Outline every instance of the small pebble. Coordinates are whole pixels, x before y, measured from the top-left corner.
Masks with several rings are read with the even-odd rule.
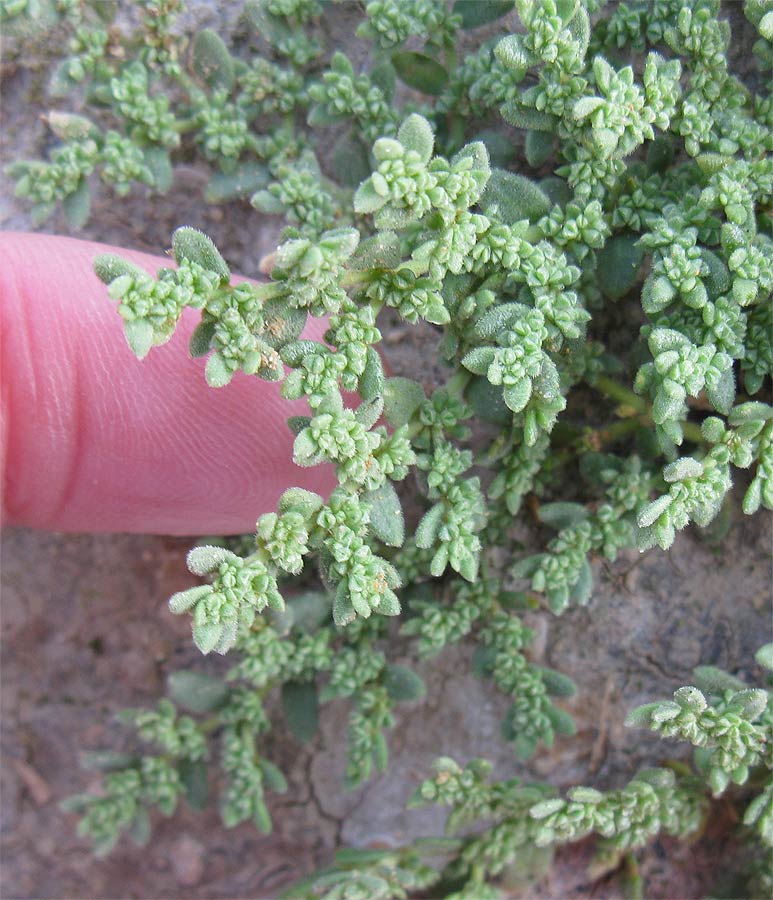
[[[204,871],[204,862],[203,858],[204,846],[188,834],[184,834],[175,840],[170,849],[170,862],[178,883],[184,886],[194,886],[201,881]]]

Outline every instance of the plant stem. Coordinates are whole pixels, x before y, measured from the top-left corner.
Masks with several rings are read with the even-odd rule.
[[[624,419],[643,426],[652,424],[652,406],[644,398],[637,395],[632,391],[608,376],[600,376],[592,386],[601,393],[617,401],[620,405],[633,411],[633,416],[624,409],[619,412]],[[697,423],[686,421],[681,423],[684,437],[691,442],[702,445],[706,442]],[[634,423],[623,429],[612,426],[603,432],[596,432],[600,435],[608,435],[607,440],[615,438],[634,428]]]
[[[645,399],[637,395],[632,391],[610,377],[602,375],[598,377],[592,385],[595,389],[623,405],[631,408],[640,415],[648,415],[652,409]]]

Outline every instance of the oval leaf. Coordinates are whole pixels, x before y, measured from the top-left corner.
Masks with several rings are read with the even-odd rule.
[[[473,29],[499,19],[511,11],[515,5],[515,0],[456,0],[453,7],[453,15],[460,15],[462,20],[461,25],[462,29]]]
[[[500,169],[492,169],[482,200],[484,211],[488,212],[495,207],[498,216],[503,222],[509,224],[525,219],[535,221],[548,213],[551,208],[551,201],[538,185],[521,175]]]
[[[377,538],[389,546],[400,547],[404,541],[404,520],[402,507],[396,491],[391,482],[387,481],[380,488],[365,495],[365,501],[370,504],[370,528]]]
[[[308,742],[313,738],[317,731],[319,720],[319,699],[316,684],[312,682],[288,682],[282,685],[281,696],[282,708],[286,723],[294,736],[301,742]]]
[[[210,238],[202,232],[189,226],[184,226],[175,230],[172,238],[174,257],[179,265],[184,259],[197,264],[203,268],[218,275],[224,284],[230,280],[230,271],[225,261]]]
[[[425,94],[432,95],[440,95],[448,80],[448,74],[441,64],[434,59],[424,54],[413,51],[404,51],[393,54],[392,63],[400,79],[407,85]]]
[[[209,87],[220,90],[230,91],[234,82],[234,62],[225,44],[218,34],[211,29],[204,29],[197,34],[193,42],[192,51],[192,63],[195,74]]]
[[[384,682],[390,698],[396,701],[408,701],[420,699],[426,694],[426,687],[422,679],[413,670],[401,665],[391,664],[386,667]]]
[[[228,686],[219,679],[196,671],[185,670],[171,673],[167,682],[169,696],[176,703],[194,713],[205,713],[216,709],[221,706],[228,696],[229,690]]]

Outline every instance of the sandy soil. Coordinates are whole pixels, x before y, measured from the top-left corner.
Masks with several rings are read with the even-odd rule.
[[[155,537],[60,535],[8,529],[2,537],[2,793],[0,895],[5,898],[274,898],[280,889],[325,860],[337,841],[362,845],[401,841],[439,829],[441,817],[434,811],[404,812],[403,803],[439,752],[466,759],[479,754],[494,758],[498,773],[542,778],[563,786],[579,782],[608,786],[621,784],[642,765],[659,763],[678,749],[622,728],[624,712],[645,700],[670,694],[700,661],[747,673],[753,652],[769,631],[771,591],[771,517],[737,520],[719,547],[692,535],[680,536],[672,553],[625,554],[616,564],[595,564],[599,588],[589,609],[572,611],[559,620],[538,616],[536,657],[569,673],[579,684],[579,695],[569,708],[579,721],[579,734],[526,766],[516,763],[497,735],[503,703],[470,674],[468,650],[451,653],[423,670],[429,685],[428,699],[407,712],[389,739],[394,763],[387,774],[350,795],[342,792],[344,705],[325,712],[320,736],[310,750],[301,748],[279,729],[270,737],[269,754],[287,772],[291,791],[272,806],[276,833],[263,838],[249,824],[226,832],[215,811],[196,814],[184,809],[171,820],[157,820],[151,848],[141,852],[124,843],[107,860],[95,860],[75,831],[73,818],[57,810],[60,799],[89,785],[94,777],[77,769],[79,751],[120,746],[125,734],[111,717],[122,707],[153,704],[170,672],[201,659],[190,646],[188,623],[169,615],[165,603],[170,593],[192,583],[183,563],[188,541]],[[141,191],[119,204],[101,194],[83,236],[155,252],[167,245],[172,228],[184,223],[202,228],[229,250],[228,259],[245,274],[256,274],[259,259],[273,247],[277,231],[273,223],[261,224],[248,206],[216,210],[198,200],[203,173],[192,167],[178,171],[175,193],[148,205]],[[649,897],[703,897],[736,849],[727,842],[721,813],[713,830],[691,848],[657,841],[642,856]],[[43,75],[27,62],[24,67],[7,62],[3,70],[2,161],[41,153],[47,139],[39,121]],[[524,895],[555,898],[621,896],[617,877],[592,879],[588,873],[591,848],[585,844],[561,854],[548,880]],[[386,332],[386,351],[395,374],[413,375],[435,337],[431,329],[417,334],[395,326]],[[30,222],[3,175],[0,184],[0,228],[27,229]],[[69,233],[63,219],[56,217],[44,230]],[[201,22],[217,17],[205,3],[200,9]],[[424,365],[420,374],[430,383],[438,374]]]

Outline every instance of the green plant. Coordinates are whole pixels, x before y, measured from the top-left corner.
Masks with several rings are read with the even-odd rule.
[[[308,401],[309,415],[289,419],[298,466],[334,465],[339,483],[329,498],[292,488],[257,523],[254,543],[194,547],[188,568],[208,581],[171,597],[172,612],[191,615],[194,641],[202,652],[233,653],[237,659],[223,681],[191,672],[176,673],[158,710],[130,716],[141,737],[160,748],[160,756],[102,755],[90,761],[106,771],[103,796],[80,795],[68,805],[83,812],[80,828],[105,853],[124,830],[141,843],[148,836],[148,804],[169,815],[182,794],[199,806],[207,796],[207,760],[217,740],[225,781],[220,806],[226,826],[251,818],[263,831],[272,827],[264,792],[285,790],[285,779],[255,742],[272,726],[262,704],[278,688],[288,726],[303,741],[313,736],[321,704],[341,696],[351,701],[346,782],[355,786],[389,763],[387,737],[401,701],[420,699],[425,687],[415,671],[389,661],[397,632],[425,659],[464,639],[477,642],[476,668],[513,701],[502,730],[522,759],[575,728],[558,703],[576,689],[567,676],[529,661],[532,632],[519,615],[544,602],[557,615],[593,599],[592,557],[669,544],[689,522],[707,526],[728,500],[733,468],[753,470],[742,510],[773,509],[773,407],[756,399],[773,370],[773,123],[770,96],[749,89],[728,66],[729,27],[716,0],[621,3],[610,9],[574,0],[368,2],[357,34],[373,44],[372,68],[359,74],[344,53],[324,50],[318,23],[336,4],[302,0],[250,2],[231,48],[210,29],[186,39],[174,28],[178,0],[143,0],[141,28],[116,47],[89,5],[76,14],[71,54],[54,72],[52,92],[83,88],[92,115],[52,112],[47,122],[60,142],[47,160],[14,163],[17,191],[41,221],[61,202],[71,225],[86,222],[94,173],[117,192],[171,189],[174,163],[195,154],[209,167],[208,202],[248,199],[257,210],[286,217],[266,283],[232,285],[226,260],[208,237],[186,226],[172,236],[175,263],[154,278],[118,257],[99,257],[95,267],[124,321],[127,341],[139,359],[170,338],[185,306],[202,312],[190,346],[214,389],[241,373],[281,382],[284,397]],[[550,847],[597,832],[614,855],[628,854],[661,831],[683,837],[697,830],[707,809],[704,780],[715,794],[750,781],[769,759],[769,697],[706,668],[670,702],[638,709],[631,721],[698,746],[696,773],[648,770],[617,791],[574,788],[563,801],[548,786],[486,781],[486,764],[442,761],[415,801],[451,804],[453,828],[484,817],[495,824],[472,839],[360,856],[351,852],[307,890],[333,897],[391,897],[441,886],[446,896],[493,896],[491,881],[526,846]],[[440,329],[448,382],[428,393],[419,381],[386,375],[377,347],[385,308],[412,325],[422,320]],[[554,536],[539,553],[520,553],[511,529],[527,495]],[[773,59],[770,0],[748,0],[744,12],[759,34],[754,48],[766,79]],[[516,6],[522,29],[473,48],[475,28],[508,15]],[[770,843],[770,787],[748,805],[745,822]],[[612,352],[611,308],[625,310],[626,353]],[[301,338],[308,317],[329,317],[325,344]],[[541,180],[511,170],[523,134],[526,167]],[[403,514],[409,472],[422,496]],[[453,857],[445,869],[426,867],[439,846]],[[332,124],[340,135],[330,155],[321,153]],[[608,406],[587,415],[599,395]]]
[[[747,688],[742,681],[714,667],[702,666],[694,671],[696,685],[677,689],[673,701],[648,704],[633,711],[625,723],[632,727],[649,727],[664,736],[681,738],[696,746],[694,769],[680,764],[641,771],[622,788],[605,792],[583,786],[570,789],[564,799],[549,784],[490,780],[491,764],[479,758],[462,767],[446,756],[435,761],[435,775],[421,784],[408,804],[415,807],[431,804],[452,807],[445,828],[451,837],[474,822],[487,821],[484,829],[462,838],[449,838],[445,842],[419,841],[407,848],[378,851],[344,852],[329,871],[315,875],[287,896],[348,897],[405,897],[405,888],[432,888],[433,896],[474,897],[499,896],[490,883],[514,862],[532,875],[548,866],[555,847],[594,834],[601,838],[596,853],[598,865],[610,868],[661,833],[686,839],[701,829],[708,812],[707,782],[715,798],[725,791],[730,782],[748,784],[751,770],[761,774],[751,778],[756,792],[744,808],[743,821],[753,860],[751,890],[762,897],[771,886],[770,849],[773,845],[773,820],[770,745],[773,716],[773,693],[769,690]],[[422,863],[422,856],[450,856],[446,864],[433,870]],[[756,656],[761,666],[771,668],[773,645],[766,645]]]

